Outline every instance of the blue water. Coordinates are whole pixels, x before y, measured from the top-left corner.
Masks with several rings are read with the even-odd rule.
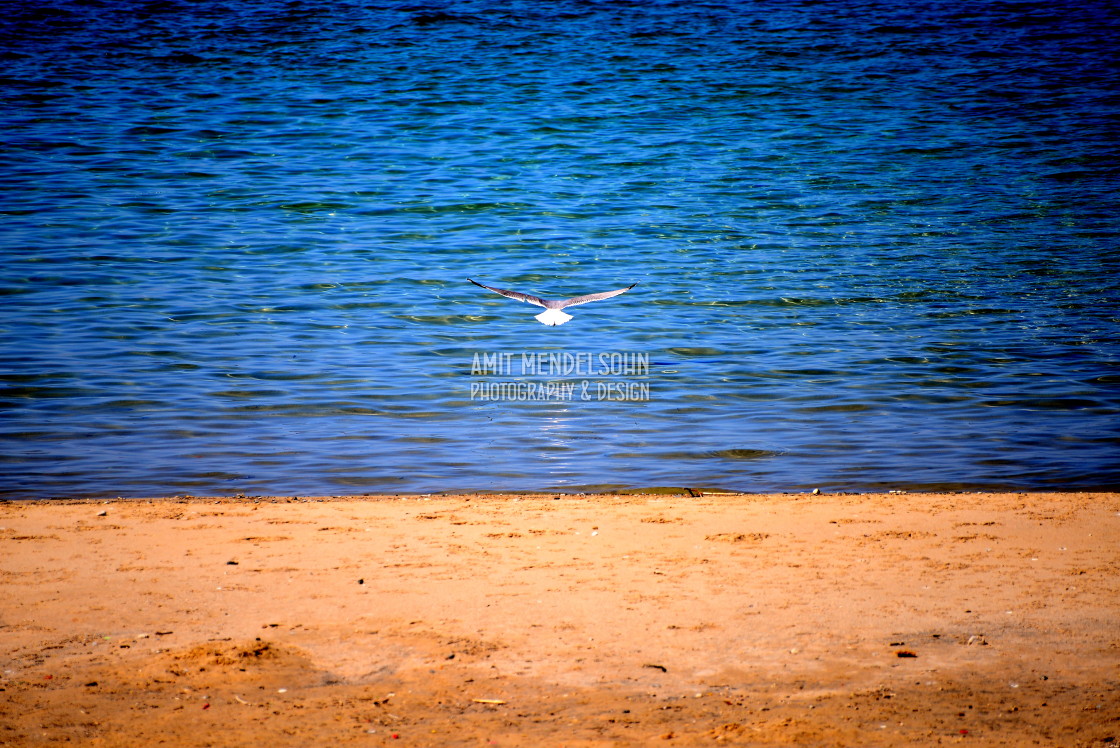
[[[400,492],[444,490],[686,486],[745,490],[1120,487],[1120,58],[1120,13],[1108,2],[591,2],[382,2],[56,1],[8,4],[0,18],[0,410],[0,493],[9,498]],[[541,310],[474,287],[466,279],[556,299],[639,284],[623,296],[569,309],[570,323],[548,328],[532,319]],[[518,372],[525,354],[645,356],[648,369],[620,374]],[[586,382],[592,397],[536,401],[472,398],[472,384]],[[512,370],[480,372],[475,357],[499,354]],[[624,385],[623,400],[595,397],[601,384]]]

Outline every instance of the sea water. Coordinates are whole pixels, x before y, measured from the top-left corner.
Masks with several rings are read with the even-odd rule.
[[[686,486],[750,491],[1120,487],[1119,15],[1112,2],[656,1],[275,2],[51,0],[8,4],[0,18],[0,492],[7,497],[317,494]],[[466,280],[556,299],[638,285],[616,298],[569,308],[570,322],[550,328],[533,319],[542,309],[480,289]]]

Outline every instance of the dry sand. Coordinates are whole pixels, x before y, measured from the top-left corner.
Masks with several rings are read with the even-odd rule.
[[[0,742],[6,745],[177,746],[282,746],[937,745],[1120,746],[1120,495],[1103,493],[717,496],[453,496],[326,499],[181,499],[0,504]]]

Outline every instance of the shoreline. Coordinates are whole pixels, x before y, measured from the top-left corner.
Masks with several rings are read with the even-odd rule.
[[[915,496],[947,497],[964,495],[1044,497],[1049,496],[1120,496],[1120,490],[1112,487],[1059,489],[973,488],[955,490],[915,488],[851,490],[799,489],[784,491],[742,491],[671,486],[644,488],[582,491],[573,489],[493,490],[453,489],[427,492],[415,491],[320,494],[258,494],[241,492],[234,494],[194,494],[187,492],[166,495],[144,496],[74,496],[64,495],[33,498],[0,495],[0,505],[9,504],[13,505],[45,503],[76,504],[147,502],[264,502],[269,503],[363,501],[388,501],[410,499],[447,499],[464,498],[487,499],[549,499],[674,498],[722,498],[749,499],[812,498],[818,499],[837,498]]]
[[[1096,491],[1048,492],[704,494],[414,494],[317,497],[197,497],[0,500],[0,673],[0,742],[23,746],[69,741],[101,745],[310,745],[647,745],[904,745],[964,741],[984,745],[1049,744],[1110,745],[1120,719],[1120,493]]]

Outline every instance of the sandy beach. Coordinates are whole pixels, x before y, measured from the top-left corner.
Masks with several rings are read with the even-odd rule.
[[[1106,746],[1120,744],[1120,495],[1093,492],[816,495],[492,495],[8,502],[0,506],[0,743],[7,745],[181,746],[444,745],[484,746],[743,745],[991,745]]]

